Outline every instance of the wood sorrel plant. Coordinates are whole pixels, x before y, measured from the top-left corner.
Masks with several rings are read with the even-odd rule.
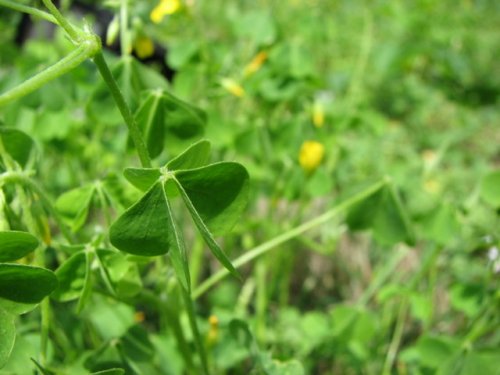
[[[17,129],[0,126],[0,368],[7,362],[15,341],[15,316],[31,310],[41,302],[40,356],[35,364],[44,372],[49,364],[48,351],[52,314],[48,294],[57,302],[78,301],[77,312],[82,311],[94,291],[132,304],[142,285],[137,265],[129,265],[130,256],[155,257],[156,265],[163,266],[164,259],[169,259],[179,284],[171,294],[178,294],[186,312],[199,359],[199,364],[193,357],[180,326],[180,313],[157,297],[145,295],[159,305],[158,309],[169,321],[186,367],[193,373],[210,374],[209,361],[196,319],[193,301],[229,273],[240,279],[237,268],[287,241],[353,207],[347,219],[354,228],[372,227],[378,237],[389,242],[411,239],[408,221],[397,195],[388,179],[377,181],[323,214],[249,251],[232,263],[213,237],[229,231],[245,208],[249,188],[248,173],[242,165],[234,162],[210,163],[210,143],[205,140],[198,141],[163,166],[154,166],[152,160],[162,153],[166,129],[188,136],[199,133],[206,120],[203,111],[173,96],[166,88],[142,81],[132,89],[142,90],[145,95],[133,112],[129,92],[120,89],[115,77],[141,69],[129,55],[111,71],[102,53],[101,40],[86,26],[81,29],[70,23],[49,0],[42,0],[49,13],[8,0],[0,0],[0,5],[44,19],[61,27],[74,46],[74,50],[58,62],[15,87],[0,95],[0,106],[14,102],[90,59],[94,62],[125,123],[141,164],[140,168],[126,168],[124,177],[143,194],[125,211],[115,202],[106,181],[96,181],[63,193],[54,203],[33,178],[32,138]],[[177,220],[173,200],[179,197],[205,243],[225,269],[193,287],[183,233]],[[46,214],[38,215],[33,207],[39,205],[51,216],[67,243],[54,248],[69,256],[56,255],[58,267],[52,272],[45,255],[48,244]],[[94,201],[101,207],[109,239],[99,232],[87,243],[79,244],[74,235],[84,224]],[[22,213],[20,220],[12,220],[12,206]],[[92,99],[98,103],[103,88],[97,88]],[[111,225],[111,215],[114,211],[124,211]],[[126,17],[122,17],[121,32],[126,34]],[[126,14],[127,2],[122,0],[122,14]],[[96,287],[96,272],[103,288]],[[103,346],[103,351],[115,343],[109,342]],[[30,264],[11,263],[21,259]],[[267,363],[262,359],[261,367],[266,369]],[[127,38],[123,37],[122,44],[127,45]]]

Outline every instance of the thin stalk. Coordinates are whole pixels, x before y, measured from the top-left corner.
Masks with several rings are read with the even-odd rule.
[[[40,343],[41,347],[40,348],[41,364],[45,365],[47,361],[47,352],[51,322],[51,314],[50,299],[46,297],[40,304],[41,325],[40,334]]]
[[[328,221],[374,193],[389,183],[388,179],[382,179],[360,192],[342,202],[325,213],[290,230],[252,249],[247,252],[232,262],[235,268],[240,267],[284,243],[298,236],[307,231]],[[196,299],[206,292],[210,288],[219,281],[225,278],[230,273],[224,268],[219,271],[207,279],[193,291],[193,299]]]
[[[58,24],[63,28],[73,41],[79,41],[81,35],[69,22],[59,11],[55,5],[53,4],[51,0],[42,0],[46,7],[57,21]]]
[[[195,344],[201,360],[202,369],[204,375],[209,375],[208,362],[206,353],[202,339],[197,325],[196,318],[194,311],[194,307],[193,300],[189,293],[181,285],[180,287],[181,291],[184,301],[189,320],[190,325],[193,333]]]
[[[13,1],[7,0],[0,0],[0,5],[13,10],[31,15],[45,20],[54,24],[59,25],[58,21],[50,14],[46,12],[30,6],[23,5]]]
[[[78,66],[89,57],[90,57],[95,47],[86,42],[83,43],[65,57],[53,65],[25,81],[8,91],[0,95],[0,107],[20,98],[25,96],[41,87],[50,81],[72,70]]]
[[[130,44],[130,40],[129,36],[130,36],[128,29],[128,0],[121,0],[120,5],[120,43],[121,55],[124,56],[128,55],[131,51]]]
[[[401,341],[404,330],[404,327],[409,305],[408,303],[408,299],[404,298],[401,303],[398,313],[395,329],[393,335],[386,357],[383,368],[382,375],[391,375],[391,369],[394,363]]]
[[[388,262],[377,275],[374,281],[369,284],[368,288],[364,292],[359,299],[357,303],[362,306],[366,305],[369,301],[386,281],[388,279],[394,274],[396,268],[399,264],[402,259],[406,256],[408,252],[408,248],[404,247],[399,251],[395,252]]]
[[[93,59],[102,77],[107,85],[124,120],[128,128],[129,132],[139,156],[142,166],[146,168],[151,167],[151,161],[140,130],[132,114],[130,109],[125,100],[101,52],[98,52]]]

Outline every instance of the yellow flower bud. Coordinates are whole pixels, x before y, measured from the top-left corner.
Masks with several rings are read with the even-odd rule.
[[[301,166],[305,171],[309,173],[314,171],[320,164],[324,156],[325,151],[324,146],[320,143],[316,141],[305,141],[302,145],[299,154],[299,162]]]
[[[136,52],[138,57],[142,59],[152,56],[154,52],[154,44],[152,40],[150,38],[146,37],[138,37],[134,42],[134,43],[133,47]]]
[[[181,8],[181,4],[180,0],[161,0],[159,4],[153,9],[150,15],[150,19],[155,23],[160,23],[166,15],[170,15],[175,13]]]
[[[254,73],[259,70],[263,63],[267,60],[268,54],[266,51],[260,51],[244,69],[244,76],[248,76]]]
[[[318,102],[314,102],[313,107],[312,120],[315,127],[320,128],[324,125],[324,121],[325,117],[323,105]]]
[[[221,80],[221,85],[229,92],[233,95],[240,98],[245,96],[245,91],[242,86],[232,79],[230,78],[225,78]]]

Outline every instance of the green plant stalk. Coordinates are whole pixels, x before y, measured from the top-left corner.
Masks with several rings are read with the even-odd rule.
[[[210,374],[208,366],[208,362],[207,357],[202,338],[201,337],[196,320],[196,317],[194,311],[194,307],[193,300],[191,296],[187,290],[186,291],[181,285],[180,288],[181,292],[188,315],[190,326],[193,333],[195,344],[201,360],[202,370],[204,375],[208,375]]]
[[[101,52],[95,54],[94,59],[93,59],[101,75],[108,87],[128,128],[131,137],[139,156],[142,166],[146,168],[151,168],[151,161],[144,141],[140,130],[132,114],[130,109],[125,100]]]
[[[383,368],[382,375],[391,375],[391,369],[395,361],[404,330],[405,322],[408,311],[409,304],[407,296],[406,298],[405,296],[401,302],[397,317],[396,326],[389,346]]]
[[[0,95],[0,107],[20,98],[25,96],[38,89],[50,81],[74,69],[93,54],[95,50],[95,46],[90,40],[84,42],[69,54],[58,62],[32,77],[6,92]]]
[[[375,279],[362,294],[357,303],[357,304],[364,307],[386,281],[394,274],[396,268],[399,264],[402,259],[406,256],[408,252],[408,248],[404,247],[399,251],[394,252],[390,259],[378,273]]]
[[[79,42],[82,34],[76,30],[69,22],[59,11],[52,2],[51,0],[42,0],[46,7],[57,21],[58,24],[63,28],[73,41]]]
[[[24,13],[29,14],[33,16],[38,17],[54,24],[59,25],[58,21],[52,15],[48,13],[33,7],[27,6],[13,1],[7,0],[0,0],[0,5],[13,10]]]
[[[360,192],[340,203],[325,213],[298,226],[260,245],[248,251],[233,262],[234,267],[238,268],[275,248],[283,243],[296,237],[307,231],[328,221],[379,190],[390,182],[386,177]],[[195,289],[192,295],[194,300],[199,297],[215,284],[230,274],[226,269],[222,269],[207,279]]]
[[[130,34],[128,28],[128,0],[121,0],[120,5],[120,43],[121,55],[124,56],[129,55],[131,51],[130,44]]]

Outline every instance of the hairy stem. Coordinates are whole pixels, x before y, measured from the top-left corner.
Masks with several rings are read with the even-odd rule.
[[[89,57],[90,57],[94,48],[85,42],[61,60],[17,86],[6,92],[0,95],[0,106],[2,106],[27,95],[41,87],[52,80],[74,69]]]
[[[12,1],[8,0],[0,0],[0,5],[13,10],[31,15],[45,20],[54,24],[59,25],[59,24],[55,17],[48,13],[33,7],[21,4],[17,2]]]

